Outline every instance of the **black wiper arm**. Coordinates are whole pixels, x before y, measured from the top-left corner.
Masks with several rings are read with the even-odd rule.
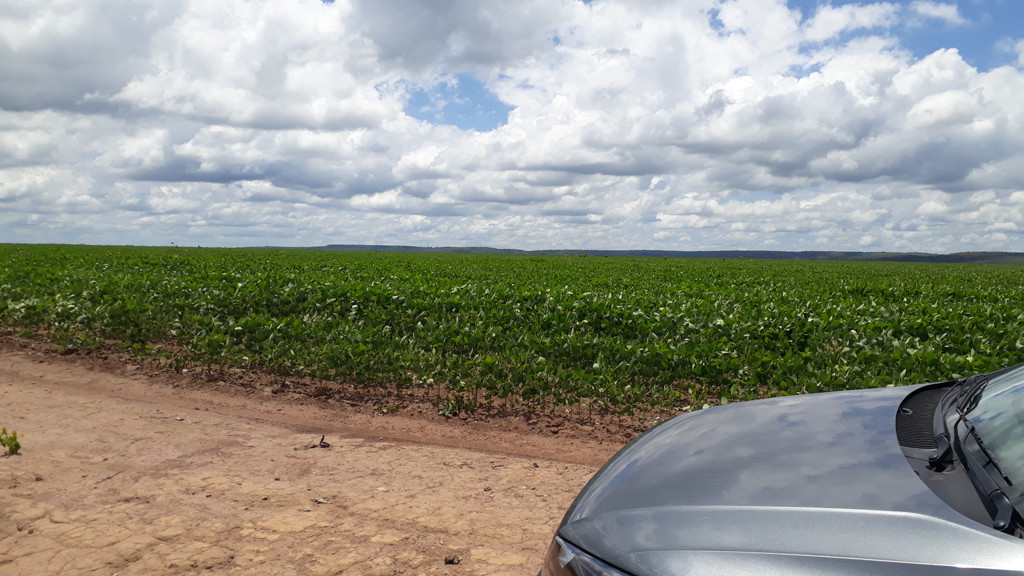
[[[961,412],[958,417],[968,434],[974,439],[979,451],[984,456],[985,460],[980,459],[976,453],[964,446],[964,455],[967,461],[967,469],[980,493],[988,500],[994,510],[992,525],[994,529],[1007,532],[1011,529],[1011,525],[1015,511],[1009,499],[986,468],[989,463],[1009,487],[1013,485],[1012,481],[1007,477],[977,432],[972,422]]]
[[[976,404],[975,400],[983,389],[988,383],[988,376],[983,374],[973,376],[967,379],[964,383],[957,401],[956,410],[962,416],[973,409]]]
[[[973,407],[972,402],[988,382],[987,375],[979,374],[958,380],[955,386],[947,394],[957,390],[955,400],[952,401],[959,416],[958,423]],[[952,458],[953,452],[948,428],[942,415],[942,431],[935,436],[936,446],[936,451],[928,457],[929,468],[940,472],[944,470],[948,461]],[[941,405],[944,413],[949,406],[944,399]]]
[[[1009,531],[1015,510],[1007,497],[1003,491],[998,489],[988,494],[988,498],[996,510],[993,520],[992,527],[997,530],[1005,532]]]
[[[941,473],[954,457],[954,453],[959,449],[957,458],[961,458],[964,469],[970,476],[979,493],[988,503],[987,507],[993,516],[993,528],[1006,532],[1012,531],[1016,511],[1003,489],[997,484],[995,473],[1010,487],[1013,483],[1002,470],[995,458],[982,439],[967,415],[976,405],[981,392],[988,383],[987,375],[976,375],[957,382],[940,403],[940,412],[937,416],[942,431],[935,436],[937,447],[935,453],[929,456],[929,468]],[[973,439],[977,449],[966,446],[964,440],[956,430],[960,426]],[[950,428],[945,416],[951,407],[956,410],[956,420]]]
[[[964,424],[969,434],[974,438],[977,445],[982,452],[996,471],[1010,487],[1013,483],[1002,470],[998,463],[991,452],[978,434],[972,422],[961,413],[959,418]]]
[[[928,458],[928,468],[941,473],[945,470],[953,455],[953,449],[950,439],[950,434],[945,415],[951,406],[959,403],[966,391],[974,382],[968,378],[961,378],[946,392],[939,404],[939,410],[935,417],[937,422],[935,440],[937,449]]]
[[[935,437],[937,447],[935,452],[928,457],[929,467],[937,472],[942,472],[946,467],[946,460],[952,456],[952,446],[946,433],[941,433]]]

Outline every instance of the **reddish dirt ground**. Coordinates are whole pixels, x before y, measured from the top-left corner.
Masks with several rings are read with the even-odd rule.
[[[482,418],[470,415],[446,420],[424,403],[404,403],[396,413],[384,415],[373,399],[346,400],[342,394],[297,394],[281,379],[259,378],[240,383],[135,365],[110,354],[65,355],[34,341],[0,338],[0,426],[19,432],[21,454],[0,458],[0,575],[47,574],[451,574],[535,574],[562,513],[594,471],[634,433],[636,428],[577,421],[554,414]]]

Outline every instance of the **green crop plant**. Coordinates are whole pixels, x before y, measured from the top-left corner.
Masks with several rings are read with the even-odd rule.
[[[156,248],[0,245],[0,327],[9,332],[41,335],[70,350],[108,346],[179,369],[259,371],[279,375],[343,381],[386,398],[418,396],[450,414],[483,406],[628,414],[651,410],[683,410],[727,401],[810,392],[916,383],[989,370],[1024,361],[1024,269],[1016,266],[855,262],[629,258],[312,251],[308,250]]]
[[[9,435],[6,428],[2,428],[0,431],[0,447],[6,448],[10,454],[18,454],[21,447],[21,445],[19,441],[17,432],[12,430]]]

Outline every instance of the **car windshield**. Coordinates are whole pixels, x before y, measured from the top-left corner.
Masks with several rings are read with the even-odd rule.
[[[993,378],[980,393],[976,404],[969,412],[969,417],[986,446],[993,454],[999,466],[1009,479],[1016,485],[1024,483],[1024,366]]]

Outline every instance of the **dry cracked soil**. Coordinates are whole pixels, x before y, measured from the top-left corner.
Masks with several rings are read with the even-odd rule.
[[[478,421],[418,414],[411,408],[387,415],[359,403],[321,400],[295,394],[278,394],[258,386],[243,390],[222,382],[202,386],[179,375],[107,357],[63,356],[40,344],[7,338],[0,340],[0,426],[19,432],[22,448],[19,455],[0,457],[0,575],[71,574],[135,575],[200,574],[448,574],[452,575],[535,574],[558,521],[582,485],[625,442],[625,435],[588,428],[552,430],[534,420]]]

